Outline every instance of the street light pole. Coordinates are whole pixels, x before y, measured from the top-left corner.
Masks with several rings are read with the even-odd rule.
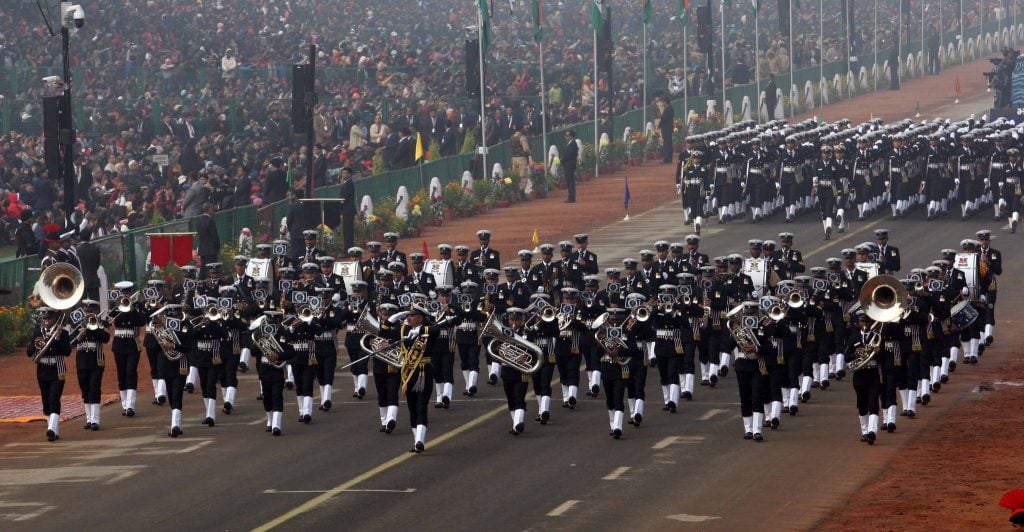
[[[72,6],[71,2],[60,2],[62,50],[62,63],[63,91],[61,103],[64,112],[60,114],[59,139],[61,158],[61,175],[64,194],[64,211],[66,223],[65,231],[73,230],[74,223],[72,217],[75,204],[75,193],[74,148],[76,140],[76,135],[73,124],[73,117],[71,84],[72,80],[69,54],[70,42],[70,25],[74,24],[79,27],[84,24],[84,15],[79,6]]]

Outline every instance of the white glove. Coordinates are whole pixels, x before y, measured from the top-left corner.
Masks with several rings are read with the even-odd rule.
[[[709,187],[712,194],[715,192],[715,185],[713,184],[712,183]]]
[[[341,300],[341,296],[340,293],[336,293],[331,297],[332,302],[337,303]]]
[[[437,295],[435,291],[434,290],[430,290],[428,294],[428,297],[433,300],[436,299],[437,299]]]
[[[680,184],[676,184],[676,193],[677,195],[681,195],[682,187],[682,185]]]
[[[888,188],[891,186],[890,180],[889,182],[888,180],[884,182],[885,187]]]
[[[781,183],[775,182],[776,189],[780,191],[782,187],[781,188]]]
[[[751,294],[754,299],[760,299],[761,295],[761,291],[758,289],[756,289],[752,291],[752,294]]]
[[[969,289],[968,287],[964,287],[961,291],[961,294],[965,296],[969,295]]]
[[[388,319],[388,323],[394,324],[404,320],[404,319],[410,315],[410,311],[404,311],[391,315]]]
[[[987,178],[986,177],[983,181],[985,186],[988,187],[990,186],[990,180]]]
[[[960,180],[959,178],[955,178],[954,181],[956,186],[959,186],[960,184]]]

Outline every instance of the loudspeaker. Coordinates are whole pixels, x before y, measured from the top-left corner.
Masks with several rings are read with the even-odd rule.
[[[60,144],[60,129],[63,117],[63,96],[58,96],[43,97],[44,156],[44,161],[49,179],[59,179],[62,167]]]
[[[790,16],[790,4],[791,0],[778,0],[779,31],[783,36],[787,37],[789,36]]]
[[[713,44],[713,28],[711,14],[711,8],[708,6],[698,6],[697,11],[697,21],[698,43],[700,50],[706,54],[711,52]]]
[[[311,93],[314,89],[312,76],[314,71],[309,65],[302,64],[298,65],[293,65],[292,80],[292,102],[291,118],[294,133],[306,133],[309,123],[312,119],[311,113],[307,115],[306,102],[307,93]]]
[[[464,51],[466,76],[465,79],[465,89],[467,98],[471,100],[478,99],[480,96],[479,41],[476,39],[466,39]]]

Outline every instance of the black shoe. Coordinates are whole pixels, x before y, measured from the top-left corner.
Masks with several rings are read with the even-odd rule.
[[[237,368],[239,372],[245,373],[249,370],[247,363],[243,362],[240,362]]]
[[[673,401],[669,401],[666,406],[667,406],[669,412],[672,413],[676,413],[677,409],[677,405]]]
[[[754,433],[753,438],[754,442],[763,442],[764,440],[763,436],[759,431],[758,433]]]
[[[127,409],[122,409],[122,416],[127,416]]]
[[[577,402],[577,401],[576,397],[569,396],[568,401],[568,405],[570,408],[574,408],[576,406]]]
[[[838,375],[834,372],[829,372],[828,377],[829,375],[829,379],[835,379],[837,376]]]
[[[550,417],[550,413],[546,411],[540,414],[540,422],[541,424],[545,424],[549,421]]]
[[[514,426],[513,430],[515,430],[517,435],[523,433],[525,429],[525,427],[523,423],[519,423]]]
[[[942,375],[940,378],[940,380],[941,384],[945,384],[948,383],[949,379],[948,375]]]
[[[386,427],[385,425],[381,425],[379,428],[379,432],[383,432],[382,433],[386,432]]]
[[[594,397],[594,396],[590,390],[588,389],[586,390],[585,391],[585,395],[589,397]]]
[[[804,403],[808,402],[811,397],[811,393],[808,391],[806,391],[801,394],[800,398],[801,402],[805,402]]]
[[[286,381],[285,386],[286,389],[289,390],[293,390],[294,388],[294,382],[288,381]]]
[[[620,429],[614,429],[612,432],[612,437],[617,440],[621,438],[622,434],[622,430]]]
[[[573,200],[568,200],[568,199],[563,202],[565,203],[574,203],[577,201]]]
[[[326,400],[322,406],[323,411],[330,411],[333,405],[333,404],[332,400]]]
[[[126,416],[129,417],[133,417],[135,416],[135,412],[133,408],[128,408],[126,411]]]
[[[266,425],[268,426],[265,426],[265,432],[270,433],[272,431],[272,427],[270,425]]]
[[[908,410],[906,415],[907,417],[912,419],[916,417],[916,412],[913,410]]]
[[[389,421],[388,421],[385,427],[385,432],[389,434],[392,433],[396,426],[396,422],[395,420],[391,420]]]
[[[867,443],[868,441],[867,436],[866,434],[862,434],[860,437],[860,442]]]
[[[488,378],[488,384],[491,385],[496,385],[497,381],[498,380],[497,375],[491,374]]]
[[[435,409],[439,409],[443,408],[443,404],[440,402],[436,402],[434,407]]]
[[[206,417],[202,423],[211,427],[215,426],[215,422],[212,418],[208,417]]]
[[[682,393],[681,397],[684,399],[689,401],[693,399],[693,396],[691,392],[687,391],[686,391]]]
[[[563,401],[561,406],[563,407],[561,408],[568,408],[569,406],[569,405],[568,401]]]
[[[311,415],[309,414],[305,414],[302,419],[302,422],[308,425],[309,424],[311,423]]]
[[[788,406],[783,406],[782,411],[782,413],[786,414],[790,413],[790,407]]]
[[[468,391],[470,397],[475,396],[478,390],[476,386],[471,386]]]
[[[753,434],[750,432],[746,432],[744,435],[744,439],[748,440],[753,439]]]
[[[702,379],[700,383],[701,386],[708,386],[709,384],[709,380],[707,379]]]
[[[151,404],[156,405],[158,406],[162,404],[157,398],[154,398],[151,403]]]
[[[418,453],[422,453],[425,449],[425,446],[423,442],[417,441],[414,446],[414,452]]]
[[[941,383],[937,382],[933,382],[931,386],[932,390],[932,392],[938,393],[941,389]]]
[[[259,394],[256,398],[257,401],[262,401],[263,399],[263,395],[261,394]]]
[[[792,405],[789,410],[789,415],[793,416],[797,415],[799,409],[797,405]]]
[[[867,433],[866,438],[869,445],[873,445],[876,439],[876,433],[872,431]]]
[[[925,394],[919,398],[922,404],[926,406],[930,403],[930,394]]]
[[[98,423],[92,423],[91,431],[97,431],[101,428],[100,427]]]
[[[275,436],[281,436],[282,432],[280,428],[276,428],[276,427],[272,429],[272,435]]]
[[[811,387],[812,389],[816,389],[820,388],[820,383],[817,381],[812,381]]]
[[[770,421],[770,425],[773,430],[775,430],[779,427],[780,423],[780,419],[778,418],[772,418]]]
[[[166,396],[160,395],[162,396],[157,397],[157,401],[160,406],[164,405],[167,399]]]
[[[183,434],[182,429],[181,431],[180,427],[174,426],[171,430],[168,435],[171,437],[175,437],[175,438]]]
[[[361,387],[357,390],[356,394],[358,399],[362,399],[364,398],[366,393],[366,389],[362,387]]]
[[[443,395],[442,400],[442,404],[444,409],[449,409],[451,401],[449,397]]]
[[[631,420],[635,426],[639,427],[643,420],[643,415],[641,414],[635,414]]]
[[[597,397],[599,396],[600,388],[599,386],[595,384],[595,385],[591,386],[590,390],[593,397]]]
[[[847,373],[845,369],[841,369],[836,372],[835,376],[836,380],[841,380],[845,377]]]
[[[195,389],[194,384],[190,383],[186,383],[185,387],[185,391],[190,394],[194,393]]]
[[[820,382],[820,388],[823,390],[829,388],[830,384],[831,383],[827,380]]]
[[[721,366],[719,370],[719,376],[721,377],[725,377],[729,374],[729,370],[728,366]]]
[[[948,368],[950,373],[956,372],[955,371],[957,366],[957,362],[951,361],[950,360]]]
[[[894,423],[888,423],[887,425],[886,423],[886,428],[887,432],[891,433],[895,432],[896,428],[896,424]]]
[[[233,407],[232,403],[228,402],[224,403],[223,408],[224,413],[230,415],[233,409]]]
[[[709,386],[713,387],[717,384],[718,378],[716,375],[711,375],[709,378]]]

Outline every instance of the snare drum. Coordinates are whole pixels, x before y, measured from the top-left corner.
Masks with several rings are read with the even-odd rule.
[[[979,316],[978,311],[973,307],[969,301],[961,301],[950,310],[950,317],[951,329],[955,332],[964,330],[972,324]]]

